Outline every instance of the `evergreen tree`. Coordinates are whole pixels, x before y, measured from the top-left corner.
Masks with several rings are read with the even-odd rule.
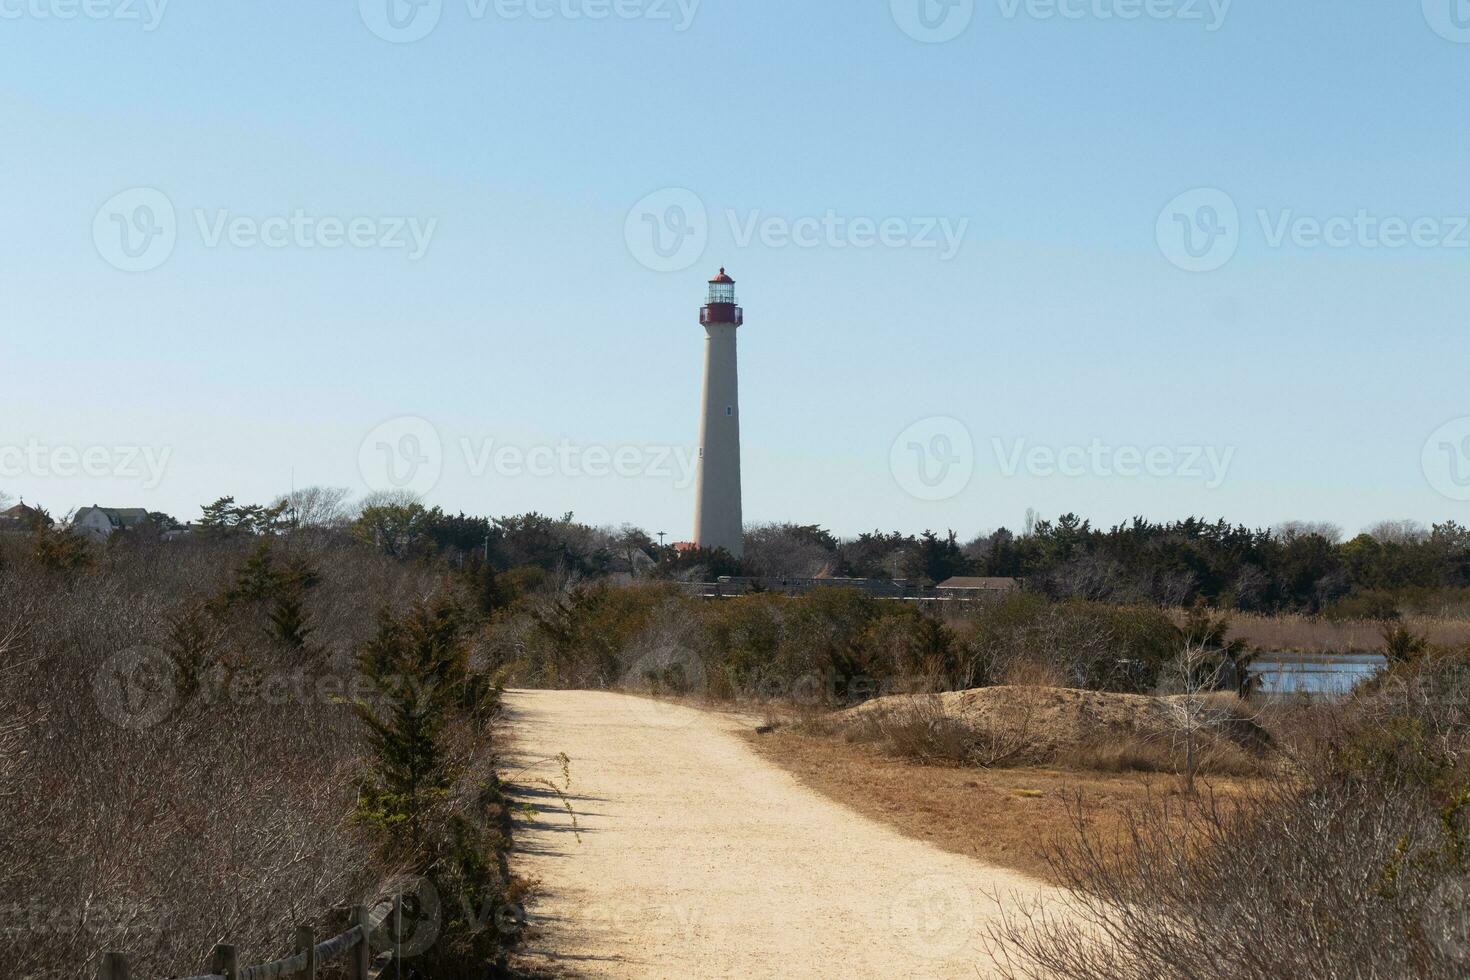
[[[358,702],[354,712],[366,727],[375,767],[363,784],[358,807],[359,818],[384,830],[389,850],[406,856],[423,852],[426,842],[423,828],[429,812],[447,793],[455,774],[442,737],[451,712],[464,691],[468,677],[467,656],[462,640],[463,615],[451,601],[442,599],[432,604],[418,602],[399,619],[386,610],[380,615],[377,635],[367,643],[359,657],[359,668],[374,686],[374,704]]]

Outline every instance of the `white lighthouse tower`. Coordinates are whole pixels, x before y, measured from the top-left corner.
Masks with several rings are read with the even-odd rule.
[[[722,548],[737,558],[743,553],[737,353],[737,331],[743,322],[743,313],[735,298],[735,282],[722,267],[718,275],[710,280],[707,302],[699,317],[707,335],[693,538],[698,548]]]

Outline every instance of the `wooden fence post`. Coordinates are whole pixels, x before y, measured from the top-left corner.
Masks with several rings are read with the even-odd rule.
[[[401,953],[403,930],[403,897],[401,892],[394,894],[391,915],[393,960],[394,964],[401,964],[402,960]]]
[[[298,952],[305,952],[305,968],[299,975],[309,980],[316,980],[317,974],[317,959],[315,949],[315,937],[314,930],[308,926],[297,926],[295,933],[295,942]]]
[[[129,980],[129,965],[125,954],[117,952],[104,952],[100,961],[99,974],[100,980]]]
[[[360,941],[352,951],[349,973],[350,980],[368,980],[371,967],[371,932],[368,908],[362,904],[352,907],[352,919],[360,930],[361,936]]]
[[[210,974],[224,977],[227,980],[239,980],[238,952],[236,946],[224,944],[217,944],[211,954],[209,970]]]

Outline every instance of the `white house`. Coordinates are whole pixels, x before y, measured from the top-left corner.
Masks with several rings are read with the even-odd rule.
[[[94,505],[77,511],[73,518],[73,528],[78,533],[96,540],[105,540],[115,531],[129,529],[147,520],[147,510],[140,508],[105,508]]]

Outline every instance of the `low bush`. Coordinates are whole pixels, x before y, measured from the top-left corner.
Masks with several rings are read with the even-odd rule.
[[[961,721],[950,714],[938,698],[925,697],[889,710],[868,712],[844,724],[829,720],[809,722],[808,728],[818,734],[841,734],[851,742],[876,743],[892,754],[928,765],[967,765],[976,763],[981,747],[975,733]]]
[[[1035,593],[1018,593],[995,603],[982,604],[958,618],[955,627],[964,655],[962,687],[974,687],[1003,682],[1015,669],[1037,670],[1069,687],[1122,692],[1150,691],[1157,683],[1163,667],[1177,651],[1181,629],[1160,609],[1138,606],[1115,606],[1082,600],[1055,602]]]
[[[1017,908],[991,935],[1008,977],[1104,980],[1141,977],[1258,980],[1287,976],[1316,980],[1449,980],[1470,974],[1470,938],[1464,913],[1470,901],[1470,711],[1465,698],[1465,662],[1460,656],[1425,656],[1393,669],[1340,709],[1329,709],[1316,726],[1298,725],[1291,753],[1296,768],[1268,791],[1227,805],[1209,796],[1171,799],[1135,814],[1123,841],[1099,839],[1078,807],[1075,837],[1056,844],[1050,854],[1053,873],[1072,893],[1064,911]]]

